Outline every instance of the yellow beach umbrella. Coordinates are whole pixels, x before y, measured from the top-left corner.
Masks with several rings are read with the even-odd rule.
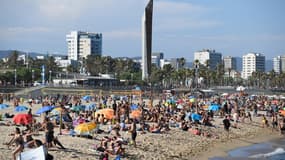
[[[88,135],[92,134],[92,133],[95,129],[96,128],[96,124],[92,122],[87,123],[79,124],[79,125],[75,127],[74,131],[79,135]]]

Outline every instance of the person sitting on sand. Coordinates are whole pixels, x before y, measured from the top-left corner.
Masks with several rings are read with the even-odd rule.
[[[15,132],[13,138],[7,143],[3,143],[8,146],[8,150],[10,146],[15,143],[16,145],[16,147],[12,153],[13,160],[16,160],[16,154],[18,154],[18,153],[23,151],[24,147],[24,140],[21,134],[20,130],[21,129],[17,127],[15,130]]]
[[[263,129],[264,127],[268,127],[269,126],[268,121],[264,114],[262,116],[262,125]]]
[[[194,135],[201,135],[201,130],[200,132],[199,128],[195,127],[197,128],[189,128],[188,131]]]

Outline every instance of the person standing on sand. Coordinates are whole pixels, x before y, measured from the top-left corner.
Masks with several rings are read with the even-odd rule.
[[[227,138],[229,138],[229,129],[231,124],[230,123],[229,117],[227,116],[225,116],[225,119],[223,121],[224,128],[227,133]]]
[[[134,146],[135,148],[136,146],[136,141],[135,141],[137,136],[136,125],[135,119],[131,119],[131,126],[130,130],[131,134],[132,142]]]

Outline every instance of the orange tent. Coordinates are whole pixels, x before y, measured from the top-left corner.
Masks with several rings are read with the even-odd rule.
[[[142,111],[141,113],[141,111],[137,109],[138,110],[133,110],[130,115],[131,118],[141,118]]]
[[[96,116],[98,116],[98,114],[103,114],[105,118],[110,120],[114,118],[115,117],[114,110],[113,109],[105,108],[107,109],[102,109],[96,112],[95,115]]]

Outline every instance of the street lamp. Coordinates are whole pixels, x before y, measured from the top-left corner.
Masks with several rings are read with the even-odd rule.
[[[32,83],[34,83],[34,70],[32,70]]]
[[[51,83],[51,75],[52,71],[50,69],[49,71],[49,83]]]
[[[14,69],[14,74],[15,82],[15,86],[16,88],[17,80],[17,69]]]

